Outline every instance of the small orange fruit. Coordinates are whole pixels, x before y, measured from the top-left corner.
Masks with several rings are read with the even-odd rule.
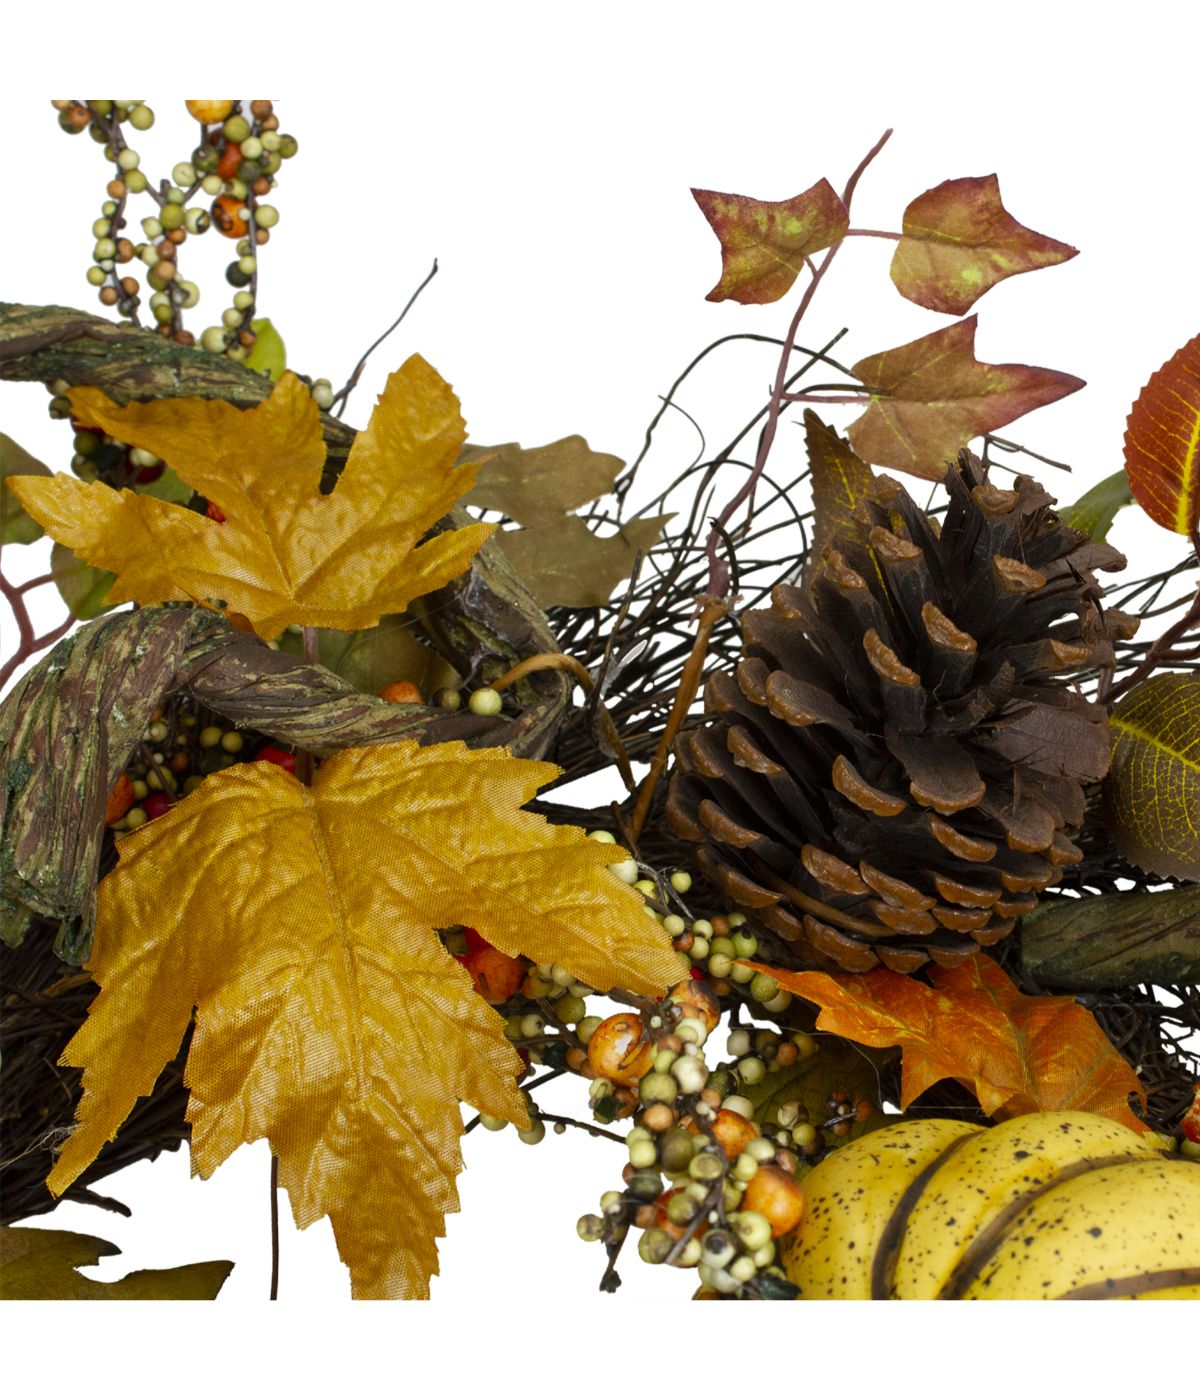
[[[391,703],[407,703],[424,704],[423,698],[419,689],[409,681],[397,681],[384,686],[378,693],[380,698]]]
[[[211,212],[214,225],[225,236],[231,238],[242,238],[248,231],[248,223],[242,216],[244,205],[242,200],[229,195],[222,195],[214,202]]]
[[[107,800],[105,819],[106,826],[120,820],[134,803],[134,793],[131,779],[123,772],[118,778]]]
[[[646,1029],[641,1017],[633,1012],[620,1012],[604,1020],[593,1033],[588,1044],[588,1060],[598,1076],[623,1085],[633,1085],[648,1072],[654,1062],[654,1048],[646,1033]]]
[[[186,107],[193,118],[206,124],[211,124],[224,121],[232,112],[235,100],[186,100]]]
[[[804,1199],[802,1187],[790,1173],[777,1166],[764,1163],[747,1184],[740,1209],[757,1212],[767,1218],[771,1225],[773,1238],[778,1238],[794,1229],[803,1215]]]

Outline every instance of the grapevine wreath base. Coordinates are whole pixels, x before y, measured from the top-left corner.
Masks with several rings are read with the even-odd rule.
[[[896,239],[892,281],[911,302],[957,316],[1004,276],[1062,261],[1076,251],[1015,223],[992,176],[951,180],[911,202],[898,235],[849,230],[848,205],[877,145],[839,196],[825,180],[782,204],[694,191],[723,248],[715,299],[769,304],[808,278],[786,337],[731,335],[704,350],[671,387],[631,466],[571,438],[536,449],[468,445],[454,393],[418,355],[396,370],[362,433],[339,418],[363,364],[340,393],[286,371],[280,338],[256,313],[257,259],[279,214],[263,200],[297,143],[280,134],[272,103],[189,102],[205,134],[139,248],[119,236],[138,165],[126,138],[154,120],[142,103],[56,103],[64,131],[94,130],[117,166],[89,279],[127,325],[64,308],[0,305],[1,378],[44,383],[75,430],[74,480],[6,454],[5,547],[55,536],[51,576],[81,627],[37,639],[18,588],[3,581],[21,641],[3,676],[44,650],[0,704],[0,1000],[3,1226],[74,1200],[125,1211],[97,1187],[109,1173],[187,1140],[204,1175],[232,1151],[228,1119],[256,1124],[301,1226],[328,1214],[357,1297],[424,1296],[467,1131],[514,1127],[526,1144],[571,1128],[624,1142],[629,1164],[578,1234],[605,1247],[599,1286],[611,1292],[627,1239],[645,1263],[699,1269],[701,1298],[1199,1295],[1200,861],[1193,819],[1200,802],[1200,466],[1171,452],[1200,418],[1200,340],[1183,347],[1150,381],[1131,414],[1124,470],[1071,506],[1056,505],[1049,463],[995,433],[1014,417],[1081,387],[1069,374],[974,359],[974,317],[850,366],[797,342],[797,327],[834,253],[851,231]],[[294,1032],[253,1040],[279,968],[306,956],[271,940],[328,916],[332,933],[385,956],[354,961],[382,1034],[354,1154],[321,1139],[307,1158],[295,1143],[330,1114],[311,1073],[271,1060],[273,1100],[251,1081]],[[637,494],[659,425],[700,371],[763,345],[779,362],[771,395],[729,444],[696,460],[649,501]],[[89,1237],[5,1228],[0,1253],[8,1296],[215,1296],[231,1266],[220,1260],[97,1286],[72,1271],[112,1247]],[[186,238],[212,228],[237,241],[234,306],[195,343],[174,269]],[[1133,499],[1188,546],[1178,563],[1130,583],[1106,532]],[[388,1040],[412,1013],[429,1043],[459,1034],[471,1053],[429,1057],[422,1087],[389,1079]],[[988,1208],[934,1248],[923,1225],[971,1181],[985,1183]],[[1077,1230],[1060,1275],[1011,1262],[1042,1229]],[[231,829],[271,859],[221,864],[237,926],[203,887]],[[540,1107],[539,1085],[577,1075],[587,1110],[579,1121]],[[603,773],[617,799],[585,810],[554,801],[558,787]],[[350,1013],[321,1005],[322,971],[314,953],[312,1016],[334,1057]],[[802,402],[806,467],[771,446],[783,414]],[[139,283],[116,269],[137,253],[150,270],[157,335],[138,326]],[[271,843],[270,824],[312,822],[322,865],[304,868],[304,839]],[[843,439],[813,409],[848,401],[864,408]],[[727,1059],[703,1050],[726,1017]],[[122,1014],[138,1021],[137,1045],[121,1049]],[[590,1014],[594,994],[613,997],[615,1014]],[[472,878],[444,869],[447,842]],[[175,214],[201,189],[215,204]]]

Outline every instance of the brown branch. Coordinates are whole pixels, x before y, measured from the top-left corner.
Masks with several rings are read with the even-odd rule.
[[[0,572],[0,591],[11,607],[18,629],[18,646],[16,652],[0,666],[0,691],[21,665],[32,657],[61,639],[76,621],[69,612],[65,620],[49,632],[39,636],[35,635],[33,625],[23,596],[26,589],[45,580],[33,580],[29,585],[15,586]]]
[[[702,675],[708,644],[713,628],[728,612],[729,604],[722,600],[710,599],[704,603],[694,644],[682,674],[670,713],[626,828],[632,841],[636,844],[649,813],[656,789],[665,767],[670,750],[696,696]]]

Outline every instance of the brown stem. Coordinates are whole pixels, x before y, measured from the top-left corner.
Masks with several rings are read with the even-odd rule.
[[[902,240],[903,235],[895,232],[867,229],[850,228],[846,230],[845,237],[870,237],[896,241]]]
[[[765,468],[775,437],[784,402],[788,366],[800,323],[841,244],[840,240],[829,248],[818,266],[809,262],[811,278],[792,317],[777,367],[775,382],[765,424],[760,438],[754,467],[733,497],[714,520],[705,546],[710,569],[705,594],[714,598],[725,597],[729,582],[728,571],[716,555],[722,531],[738,508],[751,496]],[[842,201],[848,210],[859,179],[893,133],[889,127],[862,160],[847,182]]]
[[[271,1258],[270,1301],[278,1301],[280,1261],[279,1211],[278,1206],[279,1172],[279,1157],[272,1153],[270,1168],[270,1217],[271,1239]]]
[[[594,686],[593,678],[585,667],[577,658],[561,653],[542,652],[525,659],[512,667],[492,683],[492,688],[500,692],[535,672],[550,670],[568,671],[576,678],[586,693],[590,694]]]
[[[1200,587],[1187,612],[1182,616],[1156,639],[1139,665],[1118,683],[1112,685],[1112,671],[1108,674],[1097,697],[1099,702],[1111,705],[1119,697],[1148,677],[1159,665],[1168,664],[1175,656],[1172,650],[1174,644],[1187,634],[1192,627],[1200,624]]]
[[[0,591],[11,607],[18,629],[18,646],[15,654],[0,666],[0,691],[4,687],[21,664],[63,637],[76,621],[70,613],[63,622],[49,632],[40,636],[35,635],[33,625],[23,596],[24,588],[13,585],[0,571]]]
[[[708,599],[704,604],[694,644],[683,670],[672,708],[627,825],[629,835],[636,844],[649,813],[658,782],[664,770],[671,747],[697,694],[712,628],[728,613],[729,604],[719,599]]]

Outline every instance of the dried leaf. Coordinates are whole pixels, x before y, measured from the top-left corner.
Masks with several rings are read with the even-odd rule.
[[[672,514],[634,519],[621,526],[615,534],[602,537],[595,534],[579,516],[565,515],[553,524],[499,533],[494,540],[540,606],[598,607],[606,603],[617,585],[630,576],[638,550],[648,550],[657,542],[665,525],[673,518]]]
[[[103,1239],[71,1232],[38,1228],[0,1227],[0,1300],[214,1300],[234,1266],[231,1261],[208,1261],[173,1268],[134,1271],[116,1282],[99,1282],[76,1271],[97,1264],[103,1257],[117,1255],[121,1250]]]
[[[56,542],[51,551],[51,572],[56,588],[73,616],[82,621],[92,620],[119,605],[114,601],[106,601],[116,577],[112,572],[87,564],[65,545]]]
[[[870,1105],[870,1112],[852,1119],[846,1136],[835,1139],[839,1144],[882,1126],[885,1119],[880,1103],[880,1068],[890,1056],[879,1054],[870,1054],[844,1040],[831,1037],[820,1037],[818,1053],[789,1066],[768,1071],[762,1080],[753,1085],[741,1084],[739,1092],[754,1105],[756,1121],[764,1126],[778,1122],[778,1110],[786,1103],[797,1100],[806,1111],[810,1122],[818,1124],[830,1116],[829,1096],[836,1092],[845,1093],[853,1105],[865,1101]]]
[[[875,476],[871,469],[835,431],[823,423],[810,408],[804,412],[805,433],[815,513],[810,557],[819,558],[824,545],[836,535],[853,525],[855,509],[875,484]]]
[[[868,1046],[900,1046],[903,1052],[901,1110],[939,1080],[953,1077],[974,1093],[985,1113],[1002,1118],[1035,1111],[1074,1108],[1102,1114],[1139,1131],[1146,1131],[1126,1104],[1129,1092],[1144,1098],[1136,1075],[1105,1036],[1092,1014],[1069,997],[1023,996],[997,964],[980,954],[952,969],[933,968],[931,988],[914,978],[882,968],[858,976],[765,969],[785,989],[823,1008],[816,1026]]]
[[[1119,702],[1110,717],[1113,756],[1104,788],[1106,825],[1118,850],[1129,861],[1151,874],[1193,880],[1200,879],[1200,675],[1162,672],[1141,683]]]
[[[266,373],[271,382],[277,382],[286,369],[286,350],[281,336],[268,317],[252,321],[251,330],[256,338],[244,362],[248,368],[260,373]]]
[[[902,295],[929,310],[962,316],[984,292],[1005,278],[1072,259],[1079,250],[1022,226],[1004,209],[996,175],[950,179],[914,199],[905,210],[902,232],[891,266],[891,278]]]
[[[42,526],[27,513],[17,496],[6,488],[8,478],[19,476],[49,477],[53,474],[42,462],[31,455],[5,434],[0,433],[0,544],[28,544],[40,539],[44,532]]]
[[[763,304],[777,301],[788,292],[809,256],[838,242],[845,234],[850,222],[844,203],[824,178],[792,199],[776,202],[694,188],[691,192],[721,243],[723,266],[721,281],[705,298],[711,301],[732,299],[744,304]]]
[[[979,362],[973,353],[977,318],[973,316],[909,343],[863,359],[853,367],[854,376],[867,386],[873,398],[867,410],[847,429],[850,442],[857,454],[874,464],[914,474],[928,480],[942,481],[948,464],[973,437],[995,430],[1028,412],[1084,387],[1083,380],[1057,371],[1016,364],[990,365]]]
[[[464,922],[505,953],[561,964],[598,990],[617,983],[653,995],[681,976],[680,959],[633,891],[608,871],[614,849],[520,809],[559,769],[492,750],[400,744],[341,752],[322,764],[309,788],[269,763],[240,765],[216,775],[165,815],[120,842],[118,868],[100,886],[96,936],[89,970],[102,989],[63,1059],[84,1069],[79,1121],[47,1183],[59,1195],[86,1168],[176,1052],[196,1007],[196,1024],[186,1066],[194,1168],[206,1177],[244,1141],[269,1138],[300,1229],[328,1214],[357,1297],[425,1296],[446,1214],[458,1207],[460,1101],[523,1124],[527,1117],[514,1080],[522,1067],[497,1013],[473,992],[469,975],[444,948],[434,930]]]
[[[1101,543],[1105,540],[1119,510],[1134,500],[1125,471],[1121,470],[1104,479],[1078,499],[1073,505],[1058,509],[1059,516],[1064,523]]]
[[[244,412],[218,400],[175,400],[116,407],[95,389],[71,390],[73,409],[81,419],[159,456],[224,514],[223,523],[153,498],[57,475],[45,482],[31,478],[17,482],[22,503],[55,537],[97,567],[111,568],[119,575],[108,595],[109,603],[222,600],[230,614],[242,614],[266,641],[274,638],[290,623],[353,630],[371,625],[460,574],[494,527],[479,523],[418,542],[474,482],[474,466],[453,466],[466,432],[450,387],[417,355],[390,377],[366,430],[357,436],[335,491],[322,496],[319,485],[325,453],[319,409],[297,377],[285,373],[268,401]]]
[[[1043,898],[1035,909],[1021,918],[1020,949],[1022,967],[1042,986],[1061,986],[1075,991],[1129,987],[1139,984],[1176,985],[1200,982],[1200,885],[1188,884],[1150,892],[1117,892],[1073,898]]]
[[[1152,520],[1166,528],[1186,535],[1200,527],[1200,335],[1188,342],[1152,376],[1139,395],[1128,418],[1125,439],[1125,465],[1133,495]]]
[[[476,483],[463,502],[469,506],[498,511],[526,527],[554,523],[563,513],[573,511],[610,491],[624,463],[619,457],[593,451],[582,436],[573,435],[540,447],[525,449],[515,442],[492,448],[471,445],[459,460],[479,462]]]

